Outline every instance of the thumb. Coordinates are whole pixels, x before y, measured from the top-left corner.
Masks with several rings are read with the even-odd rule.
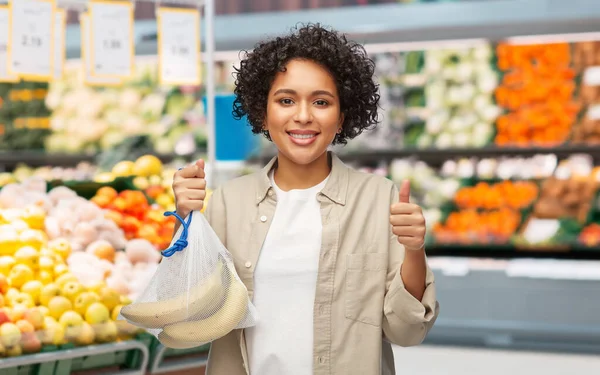
[[[408,180],[404,180],[401,185],[399,193],[399,202],[404,203],[409,203],[410,193],[410,181]]]
[[[195,162],[195,165],[197,169],[196,175],[199,177],[204,178],[204,174],[205,162],[203,159],[200,159]]]

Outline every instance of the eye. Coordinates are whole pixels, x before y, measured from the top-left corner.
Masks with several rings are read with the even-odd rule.
[[[284,99],[280,99],[279,102],[284,105],[292,105],[293,103],[293,101],[291,99],[285,98]]]
[[[328,105],[328,102],[324,100],[319,100],[315,101],[315,104],[319,106],[324,106]]]

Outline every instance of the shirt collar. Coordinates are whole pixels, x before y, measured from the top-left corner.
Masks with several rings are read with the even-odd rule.
[[[345,205],[348,186],[349,169],[339,158],[334,152],[328,152],[332,161],[332,169],[329,179],[326,184],[321,193],[334,202],[341,205]],[[270,161],[259,173],[259,179],[257,199],[257,204],[263,201],[272,187],[269,174],[276,164],[277,158],[275,155]]]

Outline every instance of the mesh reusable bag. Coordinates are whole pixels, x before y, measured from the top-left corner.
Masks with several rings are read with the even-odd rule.
[[[147,287],[133,303],[121,309],[120,316],[132,324],[145,329],[156,337],[165,346],[178,349],[189,348],[204,345],[224,336],[235,329],[250,327],[255,325],[257,321],[256,310],[249,298],[246,287],[237,274],[230,254],[222,244],[202,213],[196,211],[189,214],[185,221],[174,212],[168,212],[164,215],[173,215],[182,223],[173,239],[170,248],[162,252],[163,258]]]

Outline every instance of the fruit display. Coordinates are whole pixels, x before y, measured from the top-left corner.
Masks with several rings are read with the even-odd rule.
[[[580,233],[578,237],[578,241],[581,245],[589,247],[595,247],[600,246],[600,224],[596,223],[592,223],[583,228]]]
[[[581,106],[574,99],[576,84],[574,80],[576,73],[571,64],[571,46],[567,43],[561,43],[537,45],[513,45],[502,43],[497,46],[498,67],[504,74],[501,85],[495,91],[496,102],[508,112],[497,119],[497,134],[495,140],[496,146],[529,146],[550,147],[562,144],[568,140]]]
[[[484,45],[471,48],[431,50],[425,52],[424,74],[429,78],[425,87],[425,101],[428,114],[423,131],[415,136],[409,132],[407,136],[412,145],[422,148],[434,147],[439,149],[454,148],[483,147],[489,143],[494,133],[494,123],[500,112],[497,106],[493,102],[493,93],[498,84],[498,77],[492,66],[493,51],[491,45]]]
[[[202,101],[198,99],[198,88],[184,87],[180,88],[162,87],[158,84],[157,65],[155,60],[144,60],[137,59],[135,68],[136,76],[122,86],[111,88],[94,88],[83,83],[82,64],[71,64],[66,66],[64,78],[51,84],[45,103],[52,112],[50,123],[52,134],[45,140],[45,149],[50,152],[91,153],[109,149],[121,143],[129,137],[142,134],[150,136],[154,152],[163,153],[172,153],[180,142],[186,143],[188,137],[192,137],[193,147],[206,145],[206,131]]]
[[[537,197],[539,188],[535,183],[528,181],[520,181],[514,182],[506,180],[501,182],[490,184],[486,182],[479,182],[474,186],[461,188],[454,197],[454,201],[457,206],[462,209],[480,209],[491,210],[503,208],[508,208],[516,210],[524,209],[530,206]]]
[[[162,250],[168,247],[172,237],[176,219],[172,216],[168,217],[164,216],[164,209],[152,208],[143,192],[134,190],[126,190],[118,193],[113,189],[109,187],[102,187],[90,201],[94,203],[100,208],[105,210],[105,217],[111,220],[123,230],[126,239],[134,239],[138,238],[145,239],[156,246],[156,248]]]
[[[543,182],[539,199],[535,204],[533,208],[533,216],[538,218],[549,219],[570,218],[582,223],[586,222],[596,194],[598,189],[598,182],[593,180],[572,178],[567,179],[549,178]]]
[[[433,230],[433,234],[437,244],[444,244],[480,245],[487,244],[504,244],[508,243],[513,235],[518,229],[522,219],[522,215],[518,211],[507,208],[491,210],[481,212],[475,209],[468,209],[457,211],[450,213],[448,217],[444,223],[437,223]]]

